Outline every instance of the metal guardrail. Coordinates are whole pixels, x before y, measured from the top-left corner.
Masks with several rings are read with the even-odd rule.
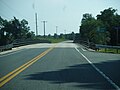
[[[104,45],[96,44],[96,46],[95,44],[96,48],[111,48],[116,49],[120,49],[120,46],[116,46]]]
[[[81,40],[80,39],[79,43],[88,48],[95,49],[93,50],[98,50],[98,51],[103,48],[103,50],[104,48],[106,53],[107,49],[116,49],[117,54],[118,53],[120,49],[120,46],[113,46],[107,45],[95,44],[94,43]]]
[[[17,47],[31,44],[42,43],[52,43],[50,41],[46,40],[24,40],[26,41],[22,40],[24,41],[18,41],[14,42],[11,44],[6,45],[2,46],[0,46],[0,52],[7,50],[9,50],[13,48],[13,47]]]
[[[105,45],[95,44],[96,51],[97,50],[104,48],[106,53],[107,50],[105,49],[116,49],[118,54],[118,50],[120,49],[120,46],[115,46]]]
[[[15,42],[14,41],[13,46],[16,47],[27,45],[31,44],[42,43],[52,43],[50,41],[46,40],[27,40],[29,41],[25,40],[27,41]]]

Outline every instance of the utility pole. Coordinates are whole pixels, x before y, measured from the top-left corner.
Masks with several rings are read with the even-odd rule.
[[[57,35],[58,26],[56,26],[56,33]]]
[[[35,22],[36,32],[36,36],[38,36],[38,32],[37,19],[37,15],[35,7],[35,0],[34,0],[33,5],[33,9],[35,13]]]
[[[37,23],[37,13],[35,13],[35,17],[36,25],[36,36],[38,36],[38,29],[37,26],[38,28]]]
[[[48,22],[46,21],[42,21],[44,26],[44,39],[45,37],[45,24]]]
[[[118,39],[119,41],[119,31],[120,27],[115,27],[116,31],[116,35],[117,33],[116,38],[116,45],[120,44],[119,43]]]
[[[65,40],[66,38],[66,30],[64,30],[65,36]]]
[[[66,30],[64,30],[64,34],[66,35]]]

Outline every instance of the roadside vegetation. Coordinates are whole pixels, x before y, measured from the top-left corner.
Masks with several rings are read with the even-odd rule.
[[[14,18],[14,19],[9,20],[11,21],[6,20],[1,17],[0,18],[0,46],[9,44],[13,42],[15,40],[19,40],[17,39],[22,40],[24,40],[30,38],[34,38],[35,36],[34,32],[29,30],[31,29],[30,28],[28,24],[28,23],[29,22],[24,19],[20,21],[20,20],[15,17]]]
[[[47,41],[51,43],[58,43],[66,40],[67,39],[61,38],[57,38],[49,37],[51,38],[47,37],[45,38],[38,38],[38,40],[43,40]]]
[[[8,45],[9,44],[19,42],[35,41],[40,42],[40,41],[37,40],[41,40],[41,42],[45,42],[57,43],[68,39],[73,40],[74,34],[74,32],[67,34],[62,34],[62,33],[59,35],[58,35],[55,33],[54,35],[50,35],[50,34],[45,36],[45,37],[40,35],[36,36],[33,31],[30,30],[30,27],[27,20],[23,19],[24,20],[20,20],[15,17],[13,19],[9,20],[10,21],[3,19],[1,16],[0,19],[0,46]]]
[[[34,39],[45,40],[46,40],[52,43],[57,43],[68,40],[73,40],[76,34],[73,32],[69,34],[62,34],[62,33],[59,35],[58,35],[55,33],[54,35],[50,35],[50,34],[44,37],[45,36],[39,36],[41,35],[35,37],[37,38]]]
[[[106,9],[100,12],[100,14],[99,14],[95,17],[92,16],[92,14],[88,13],[83,14],[83,17],[81,21],[80,30],[80,41],[83,42],[87,42],[87,43],[89,46],[91,42],[92,44],[92,48],[94,49],[96,45],[95,44],[103,45],[108,46],[106,45],[113,46],[120,46],[120,16],[117,12],[117,9],[109,8],[107,9]],[[99,50],[99,52],[103,52],[116,53],[120,53],[120,50],[117,50],[113,48],[105,49],[106,47],[104,48]]]
[[[120,49],[116,50],[118,49],[100,49],[99,52],[108,53],[120,54]]]
[[[120,15],[118,15],[117,10],[118,9],[109,8],[107,9],[106,9],[100,12],[101,13],[97,15],[96,18],[92,16],[92,14],[87,13],[83,14],[83,16],[80,27],[80,32],[81,40],[87,41],[97,44],[108,45],[112,45],[117,46],[115,45],[120,45]]]

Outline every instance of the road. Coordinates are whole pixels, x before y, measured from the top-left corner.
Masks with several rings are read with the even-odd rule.
[[[21,47],[13,49],[12,51],[8,51],[3,53],[0,53],[0,90],[99,90],[119,90],[120,84],[120,55],[118,54],[106,53],[101,53],[87,50],[86,48],[81,45],[72,43],[71,41],[65,41],[65,42],[53,44],[35,44]]]

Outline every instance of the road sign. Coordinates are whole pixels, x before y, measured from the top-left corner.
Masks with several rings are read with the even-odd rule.
[[[118,27],[113,27],[116,29],[120,30],[120,26]]]
[[[106,28],[104,27],[98,27],[97,30],[99,32],[105,32],[106,30]]]

